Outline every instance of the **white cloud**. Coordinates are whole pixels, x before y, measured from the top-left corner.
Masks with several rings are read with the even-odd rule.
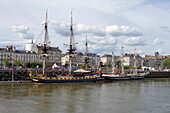
[[[93,35],[100,36],[105,36],[106,35],[105,30],[104,28],[94,25],[89,26],[91,25],[79,24],[76,26],[76,32],[79,33],[92,33]]]
[[[144,51],[142,50],[138,50],[137,53],[140,54],[144,54]]]
[[[79,35],[83,34],[90,33],[97,36],[105,36],[105,29],[102,28],[95,25],[90,25],[92,26],[88,25],[82,24],[78,24],[73,27],[74,31],[73,30],[74,34],[75,35]],[[70,35],[69,26],[70,25],[63,24],[65,23],[60,24],[53,21],[52,23],[51,21],[51,25],[55,32],[60,35],[63,36],[68,36]]]
[[[4,47],[12,45],[13,46],[18,48],[16,49],[21,49],[25,48],[26,44],[26,43],[30,43],[30,40],[24,39],[26,40],[18,41],[1,41],[0,44],[3,48]]]
[[[33,37],[34,35],[29,32],[29,28],[28,27],[24,25],[19,25],[21,26],[12,26],[12,31],[18,34],[19,37],[25,39],[33,39]]]
[[[157,52],[160,54],[165,54],[167,52],[160,48],[154,51]]]
[[[112,26],[107,26],[106,29],[106,33],[111,34],[113,36],[140,36],[143,35],[139,32],[138,32],[136,28],[122,25],[123,26],[114,25],[110,25]]]
[[[132,46],[142,46],[146,45],[145,41],[143,37],[132,37],[130,38],[129,38],[125,40],[125,44]]]
[[[50,24],[52,28],[55,32],[56,33],[62,36],[69,36],[70,34],[69,27],[66,26],[69,26],[63,23],[58,23],[54,21],[53,21],[51,22],[50,23]]]
[[[162,39],[158,38],[156,38],[153,42],[154,45],[159,45],[164,43],[164,41]]]
[[[138,32],[137,28],[121,25],[123,26],[114,25],[103,27],[95,25],[89,25],[81,24],[77,24],[74,29],[75,33],[75,35],[79,35],[89,33],[94,35],[95,36],[106,36],[108,34],[115,37],[122,36],[140,36],[143,34],[139,32]],[[51,24],[53,29],[54,29],[56,33],[61,35],[64,36],[69,36],[70,34],[66,27],[68,25],[64,24],[59,24],[55,22],[52,22]]]
[[[88,50],[89,52],[102,53],[111,53],[114,49],[116,52],[116,47],[118,42],[117,39],[116,39],[113,37],[103,37],[95,36],[91,36],[90,39],[88,37],[88,43],[89,41],[88,46]],[[80,50],[84,50],[85,52],[85,45],[84,47],[82,46],[79,47]],[[83,40],[85,40],[84,38]]]
[[[170,32],[170,28],[167,26],[160,26],[161,29],[166,32]]]

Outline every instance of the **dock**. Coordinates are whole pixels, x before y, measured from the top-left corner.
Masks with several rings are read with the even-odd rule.
[[[166,78],[170,77],[170,72],[166,71],[150,71],[147,75],[146,74],[144,78]]]

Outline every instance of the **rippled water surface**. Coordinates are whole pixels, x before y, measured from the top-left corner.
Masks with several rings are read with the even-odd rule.
[[[121,81],[111,82],[89,83],[78,83],[56,84],[41,84],[41,85],[30,83],[0,83],[0,113],[170,113],[170,78],[162,78],[160,79],[148,79],[136,81]]]

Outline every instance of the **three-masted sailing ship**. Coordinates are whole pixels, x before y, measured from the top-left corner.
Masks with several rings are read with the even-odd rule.
[[[93,74],[88,71],[82,71],[84,72],[76,71],[79,72],[78,74],[72,73],[71,68],[72,64],[73,52],[76,50],[74,49],[73,48],[74,43],[72,42],[73,30],[72,14],[72,10],[71,12],[71,17],[70,34],[70,44],[66,44],[69,45],[68,54],[69,52],[69,74],[67,75],[62,76],[56,75],[50,76],[45,73],[45,69],[46,59],[48,55],[48,50],[46,46],[47,46],[46,38],[47,36],[47,12],[46,12],[45,29],[45,34],[43,48],[43,72],[42,76],[38,76],[32,77],[32,81],[38,83],[62,83],[79,82],[93,82],[97,81],[98,77],[98,74]]]
[[[114,53],[112,56],[112,68],[113,66],[112,71],[114,72],[110,73],[104,73],[103,72],[102,77],[106,79],[104,80],[139,80],[144,79],[144,75],[146,74],[141,73],[137,73],[137,69],[136,62],[137,64],[136,55],[136,50],[135,48],[134,61],[134,65],[135,69],[133,74],[129,74],[125,73],[124,69],[124,65],[123,61],[124,63],[123,58],[123,46],[122,44],[121,51],[121,65],[122,69],[121,73],[117,74],[115,72]]]

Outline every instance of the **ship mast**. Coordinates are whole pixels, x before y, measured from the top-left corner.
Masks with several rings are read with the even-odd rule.
[[[136,55],[137,51],[136,53],[136,49],[135,47],[135,51],[134,60],[134,65],[135,69],[134,74],[137,74],[137,64]]]
[[[85,62],[85,70],[87,70],[87,66],[88,62],[87,59],[88,61],[87,56],[87,34],[86,36],[86,45],[85,43],[86,47],[86,51]]]
[[[112,51],[112,72],[114,75],[115,71],[115,62],[114,57],[114,53]]]
[[[47,37],[47,12],[46,10],[46,14],[45,25],[45,34],[44,38],[43,51],[43,76],[45,73],[45,67],[47,54],[47,47],[46,49],[47,43],[46,41]]]
[[[70,42],[69,47],[70,45],[69,54],[69,75],[71,75],[71,67],[72,63],[73,51],[75,51],[75,49],[73,49],[73,45],[74,45],[72,42],[73,31],[73,27],[72,16],[72,10],[71,12],[71,18],[70,31]]]
[[[121,61],[122,71],[121,75],[124,75],[124,63],[123,60],[124,62],[123,57],[123,48],[124,48],[122,43],[121,50]]]

